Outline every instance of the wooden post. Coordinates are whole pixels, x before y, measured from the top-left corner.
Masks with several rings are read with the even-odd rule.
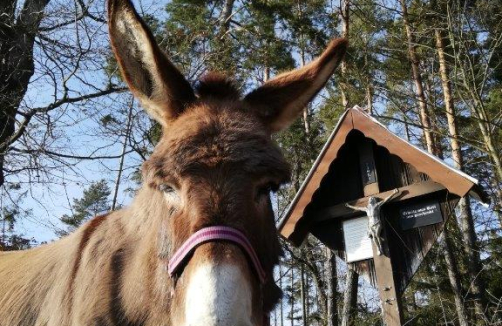
[[[385,234],[386,231],[384,226],[382,233],[383,243],[383,254],[379,256],[376,253],[376,247],[373,243],[374,263],[377,280],[377,284],[382,306],[383,319],[386,326],[399,326],[403,324],[402,303],[400,295],[397,293],[391,259],[388,255],[388,251],[387,238]]]
[[[382,249],[383,251],[381,255],[377,254],[377,248],[374,241],[372,241],[373,251],[373,257],[377,281],[377,285],[381,302],[383,319],[386,326],[399,326],[403,324],[402,304],[400,296],[396,289],[394,275],[391,258],[389,253],[388,242],[386,232],[386,223],[382,219],[382,230],[381,237],[383,240]],[[379,193],[378,178],[374,156],[374,151],[373,144],[370,140],[366,140],[359,148],[360,164],[363,184],[364,196],[371,196]]]

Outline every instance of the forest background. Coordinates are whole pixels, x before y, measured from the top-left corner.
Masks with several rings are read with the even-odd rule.
[[[494,0],[253,0],[177,0],[158,2],[144,0],[135,4],[165,50],[191,82],[208,70],[226,71],[245,91],[283,71],[303,65],[319,54],[331,38],[345,35],[350,41],[350,48],[341,68],[293,127],[277,136],[276,141],[284,150],[293,168],[292,182],[273,197],[278,219],[282,216],[342,112],[353,105],[362,106],[400,136],[442,158],[449,164],[477,178],[492,201],[487,208],[468,198],[461,201],[439,242],[426,258],[404,295],[404,310],[409,325],[501,325],[502,315],[502,2]],[[139,168],[154,147],[160,130],[143,112],[127,91],[119,75],[109,46],[103,0],[3,0],[0,7],[0,250],[25,249],[63,236],[96,214],[125,205],[130,201],[140,183]],[[378,295],[370,286],[314,238],[309,238],[302,248],[293,248],[284,242],[285,255],[275,277],[284,291],[284,298],[271,317],[271,325],[371,325],[380,323]]]

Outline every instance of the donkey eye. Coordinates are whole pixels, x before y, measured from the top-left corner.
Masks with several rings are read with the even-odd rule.
[[[173,187],[166,184],[161,184],[158,189],[162,192],[166,194],[170,194],[175,192],[175,189]]]
[[[259,187],[257,191],[257,198],[264,196],[268,196],[272,193],[276,193],[279,188],[279,186],[275,183],[271,182]]]
[[[177,191],[175,187],[171,186],[168,184],[160,184],[158,188],[164,195],[165,199],[170,201],[175,200],[176,202],[179,198],[178,192]]]

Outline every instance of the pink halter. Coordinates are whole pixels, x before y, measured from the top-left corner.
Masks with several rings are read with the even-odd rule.
[[[254,249],[249,241],[243,233],[231,227],[223,226],[213,226],[201,229],[188,238],[184,244],[178,249],[168,263],[168,272],[172,277],[182,265],[181,264],[190,253],[200,244],[217,240],[229,241],[239,245],[247,254],[256,272],[261,283],[263,284],[266,278],[266,274]]]

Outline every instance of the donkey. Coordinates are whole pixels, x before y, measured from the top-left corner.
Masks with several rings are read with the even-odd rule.
[[[122,74],[130,89],[142,106],[162,127],[162,136],[152,155],[142,166],[143,185],[130,206],[93,219],[65,238],[30,250],[0,254],[0,326],[108,326],[112,325],[143,326],[261,326],[267,324],[267,316],[282,295],[273,278],[273,269],[278,263],[281,252],[269,195],[290,177],[290,170],[278,147],[271,139],[271,135],[287,127],[327,82],[344,55],[347,45],[346,39],[335,39],[318,58],[300,69],[278,75],[243,97],[232,81],[221,74],[209,73],[193,87],[167,58],[156,43],[153,36],[128,0],[108,0],[108,23],[112,47]]]

